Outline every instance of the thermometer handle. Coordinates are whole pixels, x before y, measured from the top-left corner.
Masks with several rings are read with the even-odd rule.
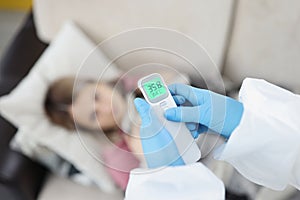
[[[154,105],[153,108],[159,119],[167,130],[168,130],[172,137],[183,160],[184,160],[185,164],[189,164],[197,162],[201,157],[201,153],[195,141],[190,132],[185,125],[185,123],[181,123],[169,121],[165,119],[164,115],[164,111],[168,109],[168,108],[177,107],[177,106],[173,99],[171,95],[166,99],[166,100],[161,102],[157,105]]]

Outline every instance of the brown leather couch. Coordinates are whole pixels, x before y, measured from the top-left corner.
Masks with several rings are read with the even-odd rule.
[[[20,153],[12,150],[9,147],[9,142],[16,132],[16,128],[0,116],[0,199],[7,200],[31,200],[35,199],[47,173],[46,168],[24,156]],[[32,14],[30,13],[17,33],[9,46],[0,61],[0,96],[9,93],[21,80],[28,72],[38,58],[47,47],[47,44],[41,42],[37,37]]]

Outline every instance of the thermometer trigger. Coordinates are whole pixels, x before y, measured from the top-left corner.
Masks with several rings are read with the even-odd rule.
[[[168,109],[169,108],[167,103],[168,102],[164,101],[160,103],[160,107],[164,110]]]

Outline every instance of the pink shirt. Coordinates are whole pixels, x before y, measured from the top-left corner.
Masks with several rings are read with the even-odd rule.
[[[114,181],[115,181],[116,185],[120,187],[121,189],[125,190],[129,179],[129,175],[131,170],[138,167],[139,166],[139,162],[137,158],[131,153],[124,139],[123,140],[113,146],[109,147],[104,150],[103,155],[102,155],[105,162],[106,168],[108,172],[111,176]]]

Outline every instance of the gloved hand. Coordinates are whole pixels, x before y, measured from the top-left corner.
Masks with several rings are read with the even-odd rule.
[[[164,166],[171,166],[184,165],[184,162],[179,153],[175,143],[169,132],[164,128],[151,107],[146,101],[140,98],[136,98],[134,101],[135,106],[142,120],[142,123],[140,129],[140,137],[143,149],[145,159],[149,168],[154,168]]]
[[[208,128],[220,134],[226,138],[229,138],[234,129],[239,125],[243,112],[243,104],[231,98],[206,90],[192,87],[187,85],[181,84],[174,84],[169,86],[169,89],[176,103],[180,105],[184,103],[187,100],[193,106],[182,106],[175,108],[171,108],[165,111],[165,117],[169,120],[177,122],[187,122],[187,127],[195,138],[202,132]]]

